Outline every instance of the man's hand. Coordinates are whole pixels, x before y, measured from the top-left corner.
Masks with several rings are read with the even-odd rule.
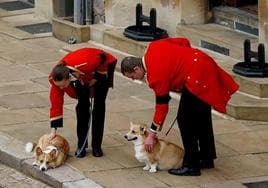
[[[150,153],[154,151],[153,150],[155,143],[156,133],[151,131],[150,131],[148,136],[145,141],[145,150]]]
[[[89,82],[89,86],[91,86],[96,85],[94,84],[98,81],[97,80],[93,78],[93,80],[92,78]]]
[[[56,128],[52,128],[51,131],[50,135],[48,137],[48,141],[54,140],[52,139],[56,137]]]

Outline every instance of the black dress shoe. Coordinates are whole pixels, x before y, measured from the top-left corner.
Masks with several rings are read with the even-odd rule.
[[[201,160],[200,164],[200,168],[203,169],[207,169],[214,168],[214,161],[212,160]]]
[[[175,175],[182,176],[200,176],[201,174],[200,169],[198,168],[191,168],[183,166],[177,169],[172,169],[168,170],[168,173]]]
[[[78,148],[77,149],[75,152],[75,156],[78,158],[82,158],[86,156],[86,150],[84,149],[80,150],[82,149]]]
[[[103,152],[101,148],[93,148],[92,151],[93,156],[95,157],[99,157],[103,156]]]

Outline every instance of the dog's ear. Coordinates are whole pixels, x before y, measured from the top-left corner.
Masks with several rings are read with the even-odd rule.
[[[146,133],[147,127],[146,125],[142,124],[141,123],[140,130],[144,135]]]
[[[55,149],[54,149],[49,153],[52,158],[56,158],[57,154],[57,150]]]
[[[37,147],[36,150],[36,155],[38,156],[42,154],[43,153],[41,148],[39,147]]]
[[[140,128],[142,128],[146,130],[147,129],[147,125],[142,123],[140,124]]]

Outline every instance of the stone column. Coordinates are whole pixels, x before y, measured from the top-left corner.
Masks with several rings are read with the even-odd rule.
[[[35,15],[38,17],[47,19],[50,22],[52,22],[53,12],[53,1],[49,0],[35,0]]]
[[[266,0],[258,0],[258,6],[259,24],[259,41],[260,43],[264,43],[265,46],[266,62],[268,62],[268,29],[268,1]]]

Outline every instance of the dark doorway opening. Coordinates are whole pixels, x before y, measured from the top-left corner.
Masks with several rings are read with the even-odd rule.
[[[237,7],[252,5],[256,5],[258,2],[258,0],[226,0],[226,3],[228,6]]]
[[[258,0],[209,0],[209,7],[210,11],[213,7],[224,6],[232,7],[237,8],[243,10],[252,14],[258,14]]]

